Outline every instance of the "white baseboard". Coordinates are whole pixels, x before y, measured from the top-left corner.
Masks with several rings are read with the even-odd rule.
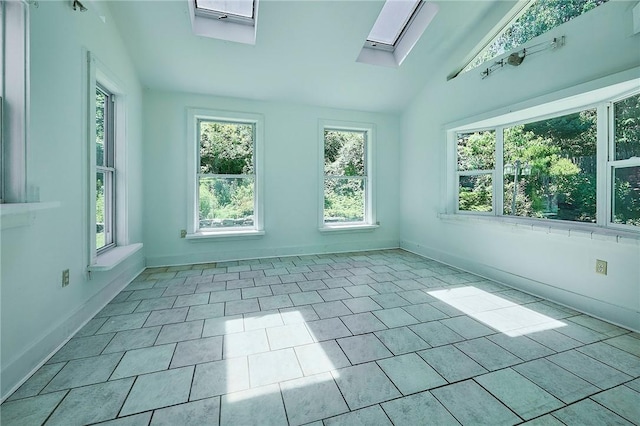
[[[557,287],[550,284],[538,281],[495,268],[489,265],[475,262],[463,257],[414,242],[405,240],[400,240],[400,248],[492,280],[508,286],[571,308],[576,310],[628,329],[640,332],[640,312],[624,307],[616,305]]]
[[[41,337],[22,353],[2,368],[1,374],[0,403],[16,390],[70,339],[78,331],[91,319],[124,288],[145,269],[145,260],[141,252],[125,262],[126,266],[121,273],[104,286],[101,290],[73,312],[69,317],[54,325],[42,333]],[[84,284],[91,284],[90,281]]]
[[[310,255],[332,253],[351,252],[399,248],[399,242],[396,240],[387,240],[385,241],[363,242],[352,242],[305,246],[298,246],[271,248],[245,249],[226,251],[216,251],[168,256],[147,256],[147,267],[172,266],[202,263],[242,260],[261,258],[280,257],[303,255]]]

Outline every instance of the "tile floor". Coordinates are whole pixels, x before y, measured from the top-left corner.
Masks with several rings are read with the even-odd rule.
[[[99,423],[105,425],[329,425],[516,424],[526,422],[539,425],[640,424],[640,335],[547,301],[397,249],[358,253],[264,259],[191,266],[147,269],[124,290],[0,406],[2,425],[67,425]]]

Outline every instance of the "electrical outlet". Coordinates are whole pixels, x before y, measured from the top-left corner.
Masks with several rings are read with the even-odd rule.
[[[596,260],[596,267],[595,269],[596,273],[604,275],[607,275],[607,262],[603,260],[597,259]]]
[[[187,231],[183,229],[183,230],[180,231],[180,238],[185,238],[187,234]]]
[[[62,287],[67,287],[65,286],[69,285],[70,277],[70,273],[69,269],[67,269],[62,271]]]

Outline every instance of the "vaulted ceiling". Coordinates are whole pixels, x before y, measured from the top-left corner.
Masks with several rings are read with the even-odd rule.
[[[109,7],[139,73],[143,86],[155,89],[297,103],[367,111],[400,112],[431,78],[444,79],[513,5],[513,1],[488,0],[462,1],[452,0],[436,1],[440,10],[400,68],[389,68],[360,63],[355,61],[383,5],[383,1],[337,0],[316,1],[312,0],[260,0],[258,18],[256,44],[250,45],[196,36],[191,29],[187,0],[174,1],[111,1]]]

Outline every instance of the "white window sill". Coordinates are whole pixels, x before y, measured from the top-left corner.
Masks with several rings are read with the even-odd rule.
[[[109,271],[124,261],[138,251],[143,247],[142,242],[125,246],[117,246],[97,256],[95,263],[89,266],[87,270],[92,272],[105,271]]]
[[[640,233],[620,229],[610,228],[604,228],[600,226],[547,219],[520,218],[488,215],[460,214],[446,214],[442,213],[437,216],[442,220],[465,222],[479,221],[480,222],[492,223],[496,225],[509,226],[514,228],[570,237],[580,237],[593,240],[632,244],[633,245],[640,245]]]
[[[5,229],[31,225],[35,219],[36,212],[44,210],[58,208],[62,203],[55,201],[53,202],[42,202],[20,203],[12,203],[0,204],[1,229]]]
[[[246,230],[232,229],[234,230],[216,231],[200,231],[193,233],[188,234],[184,237],[188,240],[196,241],[200,241],[210,239],[217,239],[221,238],[232,239],[238,238],[241,239],[253,237],[260,237],[265,235],[265,231],[253,229]]]
[[[354,224],[352,225],[339,225],[319,227],[319,231],[322,233],[340,233],[363,232],[370,232],[380,227],[376,224],[373,225],[369,224]]]

